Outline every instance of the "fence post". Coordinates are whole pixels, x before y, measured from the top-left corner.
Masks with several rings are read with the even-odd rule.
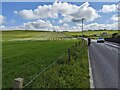
[[[77,43],[75,43],[75,50],[77,47]]]
[[[68,64],[70,61],[70,49],[68,49]]]
[[[79,40],[79,44],[80,46],[80,42]]]
[[[76,48],[77,46],[77,41],[76,43]]]
[[[23,78],[16,78],[14,81],[14,90],[22,90],[23,86]]]

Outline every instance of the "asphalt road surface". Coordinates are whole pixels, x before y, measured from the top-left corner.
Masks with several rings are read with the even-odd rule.
[[[118,88],[118,55],[119,51],[118,50],[118,46],[110,44],[111,43],[98,43],[95,41],[94,40],[91,44],[91,46],[89,48],[89,52],[90,60],[92,68],[93,78],[95,88]]]

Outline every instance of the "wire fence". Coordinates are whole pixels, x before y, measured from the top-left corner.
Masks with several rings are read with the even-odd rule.
[[[37,74],[35,75],[34,73],[33,77],[34,76],[28,83],[23,86],[24,89],[26,87],[33,82],[36,78],[49,68],[57,62],[57,60],[55,61],[44,69]]]
[[[30,80],[29,81],[29,82],[22,87],[25,88],[33,82],[37,77],[43,73],[53,65],[59,60],[60,59],[56,60],[52,63],[46,67],[46,68],[41,71],[41,70],[37,73],[36,73],[30,77],[34,77]],[[70,59],[69,61],[70,57],[70,49],[68,49],[68,62],[70,62]],[[80,42],[77,43],[80,44]],[[74,46],[77,47],[77,45]]]

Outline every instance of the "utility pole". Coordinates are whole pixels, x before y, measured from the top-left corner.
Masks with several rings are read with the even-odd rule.
[[[82,39],[83,37],[83,22],[85,18],[82,18]]]
[[[81,18],[83,19],[72,19],[73,22],[81,22],[82,20],[82,39],[83,37],[83,23],[85,19],[86,18]]]
[[[118,30],[120,30],[120,2],[119,0],[118,7]]]
[[[26,27],[26,30],[28,30],[28,25],[24,26]]]
[[[101,26],[99,25],[100,37],[101,35]]]

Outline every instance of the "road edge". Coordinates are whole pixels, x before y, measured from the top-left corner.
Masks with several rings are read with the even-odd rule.
[[[89,70],[90,82],[90,88],[95,88],[94,83],[93,76],[92,69],[90,61],[89,51],[89,47],[88,50],[88,58],[89,66]]]

